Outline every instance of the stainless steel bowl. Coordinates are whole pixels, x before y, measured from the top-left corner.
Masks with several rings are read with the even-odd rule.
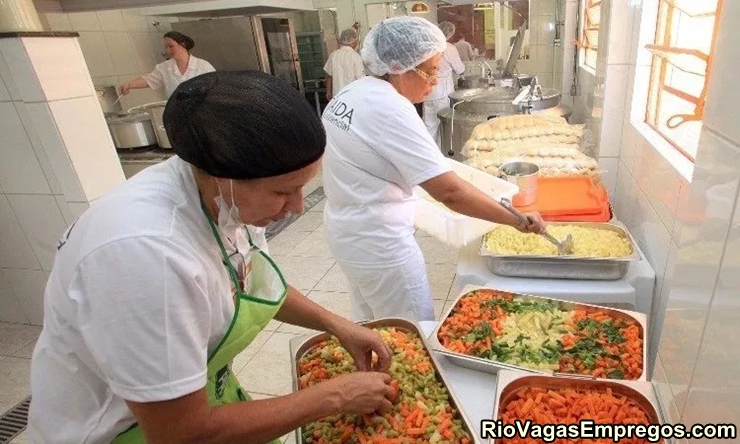
[[[156,135],[152,124],[151,117],[146,113],[142,113],[116,117],[110,117],[106,119],[114,144],[117,149],[129,149],[145,147],[157,144]]]

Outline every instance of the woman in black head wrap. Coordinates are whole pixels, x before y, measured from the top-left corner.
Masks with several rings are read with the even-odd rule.
[[[131,89],[150,88],[157,90],[164,89],[165,97],[169,98],[172,93],[180,83],[202,74],[215,71],[212,65],[206,61],[190,54],[190,50],[196,45],[193,39],[177,31],[171,31],[164,34],[164,44],[171,58],[164,62],[157,64],[151,73],[122,84],[120,88],[122,95],[126,95]]]
[[[390,409],[393,393],[387,373],[391,354],[378,334],[327,311],[287,285],[277,266],[267,255],[262,227],[292,212],[303,212],[301,189],[318,171],[326,140],[322,125],[308,102],[288,84],[273,76],[252,71],[208,73],[181,84],[168,102],[163,119],[176,156],[147,169],[96,202],[67,233],[59,250],[46,295],[46,318],[32,368],[32,403],[29,428],[39,442],[179,443],[184,442],[235,443],[271,443],[302,424],[340,413],[365,414]],[[362,371],[316,384],[292,394],[252,402],[235,377],[232,362],[272,319],[336,334]],[[372,366],[372,353],[380,359]],[[267,367],[263,378],[272,378]]]

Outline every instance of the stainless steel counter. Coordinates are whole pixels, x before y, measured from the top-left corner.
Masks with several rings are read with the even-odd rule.
[[[118,154],[124,174],[127,179],[144,169],[148,167],[164,161],[175,155],[174,151],[170,149],[155,148],[151,148],[124,150],[116,150]]]

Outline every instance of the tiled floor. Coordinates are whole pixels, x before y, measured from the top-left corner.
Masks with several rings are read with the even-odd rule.
[[[344,316],[350,316],[350,302],[345,279],[327,247],[322,224],[323,201],[310,210],[270,241],[270,251],[289,282],[321,305]],[[273,321],[267,327],[245,351],[236,358],[233,368],[244,387],[256,398],[267,398],[286,394],[291,391],[291,380],[289,342],[292,338],[305,334],[307,330]],[[40,331],[38,327],[0,323],[0,414],[30,394],[28,382],[31,351]],[[449,247],[421,233],[417,233],[417,238],[425,256],[437,317],[448,305],[452,297],[450,293],[455,275],[457,255],[451,253]],[[294,434],[284,437],[284,443],[294,443]],[[26,442],[22,435],[12,442]]]

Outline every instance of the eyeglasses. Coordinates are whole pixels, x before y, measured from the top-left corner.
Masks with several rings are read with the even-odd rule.
[[[437,81],[439,76],[438,72],[435,74],[429,74],[417,68],[413,68],[413,71],[423,79],[429,83],[433,83]]]

